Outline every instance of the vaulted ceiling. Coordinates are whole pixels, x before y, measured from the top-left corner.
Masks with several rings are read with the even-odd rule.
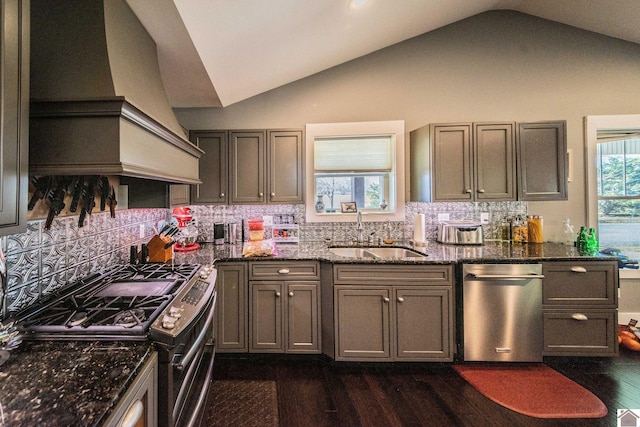
[[[394,44],[486,11],[502,9],[509,9],[640,44],[640,0],[368,0],[359,8],[351,8],[348,0],[126,0],[157,44],[161,72],[169,101],[174,108],[205,107],[224,107]]]

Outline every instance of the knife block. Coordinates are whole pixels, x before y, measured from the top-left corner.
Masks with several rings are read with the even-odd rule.
[[[171,238],[164,236],[163,237],[156,235],[149,241],[148,245],[149,261],[152,262],[167,262],[173,258],[173,245],[172,245],[165,249],[165,246],[173,242]]]

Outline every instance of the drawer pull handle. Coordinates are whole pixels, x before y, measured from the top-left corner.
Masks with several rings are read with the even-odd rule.
[[[579,266],[573,266],[572,268],[571,266],[571,271],[577,273],[585,273],[587,272],[586,268]]]
[[[278,270],[278,274],[289,274],[290,270],[285,268]]]
[[[130,407],[127,411],[121,422],[120,427],[134,427],[142,418],[144,414],[144,403],[140,400],[136,400]]]
[[[288,295],[290,296],[288,297],[293,297],[294,295],[295,294],[291,291],[291,293],[290,291]]]
[[[387,303],[391,300],[387,297],[384,297],[383,300],[386,304]]]
[[[404,298],[400,297],[398,297],[397,301],[401,303],[404,302]]]
[[[579,321],[587,321],[588,319],[588,318],[585,314],[579,313],[574,313],[572,316],[573,319]]]

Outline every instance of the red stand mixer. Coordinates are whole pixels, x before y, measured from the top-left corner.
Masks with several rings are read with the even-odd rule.
[[[179,207],[173,209],[172,218],[172,223],[176,224],[180,231],[176,239],[176,243],[173,250],[180,252],[183,251],[189,251],[199,249],[200,245],[196,241],[198,235],[198,231],[194,221],[191,208],[187,207]]]

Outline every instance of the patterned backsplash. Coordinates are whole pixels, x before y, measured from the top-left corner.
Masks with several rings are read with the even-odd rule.
[[[159,221],[171,219],[171,209],[129,209],[117,211],[116,218],[111,218],[108,212],[95,213],[88,217],[85,227],[77,228],[77,216],[56,218],[49,230],[45,230],[44,220],[29,221],[27,232],[0,238],[0,243],[7,258],[8,278],[7,305],[9,312],[14,312],[32,304],[38,299],[51,293],[62,286],[111,266],[129,262],[129,246],[148,242],[154,234],[153,228]],[[304,205],[238,205],[230,206],[208,205],[192,206],[201,241],[212,241],[214,224],[236,222],[269,214],[277,218],[292,218],[300,227],[300,241],[352,241],[356,238],[354,225],[350,223],[305,223]],[[421,213],[425,215],[426,237],[431,240],[435,239],[439,214],[449,214],[450,220],[480,220],[480,212],[490,212],[490,223],[484,227],[485,239],[497,238],[497,224],[506,216],[518,215],[526,216],[527,202],[455,203],[427,203],[411,202],[406,204],[404,221],[390,222],[391,238],[395,240],[407,240],[413,237],[413,222],[416,214]],[[387,231],[387,222],[377,223],[365,223],[365,236],[373,232],[376,236],[383,237]]]

